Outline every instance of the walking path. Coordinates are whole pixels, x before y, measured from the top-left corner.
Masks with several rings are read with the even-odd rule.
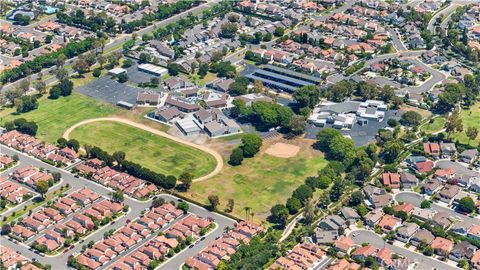
[[[219,173],[222,169],[224,165],[222,156],[217,152],[207,147],[190,142],[171,135],[165,132],[157,130],[146,125],[135,122],[125,119],[117,117],[105,117],[103,118],[95,118],[82,121],[74,125],[69,128],[64,132],[63,137],[68,140],[70,135],[74,129],[87,124],[102,121],[111,121],[129,125],[149,132],[169,139],[198,149],[207,153],[211,155],[215,158],[216,162],[216,166],[214,170],[208,174],[204,176],[199,177],[193,180],[193,182],[199,182],[207,180],[213,177]]]

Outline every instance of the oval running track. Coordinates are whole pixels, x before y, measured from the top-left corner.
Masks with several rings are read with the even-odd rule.
[[[222,169],[224,165],[222,156],[217,152],[207,147],[190,142],[171,135],[165,132],[157,130],[148,126],[129,120],[121,118],[115,117],[104,117],[102,118],[95,118],[82,121],[74,125],[69,128],[64,132],[63,137],[68,140],[70,135],[73,130],[83,125],[95,122],[105,121],[109,121],[116,122],[132,126],[154,134],[164,137],[182,144],[190,146],[212,155],[216,161],[216,166],[214,170],[208,174],[204,176],[199,177],[193,180],[193,182],[198,182],[207,180],[218,174]]]

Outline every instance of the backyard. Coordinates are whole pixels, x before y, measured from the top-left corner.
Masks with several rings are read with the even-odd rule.
[[[194,183],[186,196],[192,199],[203,203],[208,204],[207,196],[214,194],[220,197],[220,204],[219,209],[224,210],[229,199],[234,199],[234,208],[232,214],[239,217],[245,218],[244,207],[250,207],[256,221],[264,220],[269,214],[270,208],[274,205],[280,203],[285,203],[291,192],[303,183],[306,177],[316,175],[318,171],[326,165],[327,161],[323,158],[323,154],[311,148],[311,142],[303,139],[297,139],[295,142],[289,141],[286,143],[300,145],[300,151],[296,156],[289,158],[282,158],[269,155],[265,151],[273,142],[265,142],[259,154],[253,158],[245,159],[242,165],[234,167],[226,164],[222,172],[211,179],[203,182]]]
[[[89,97],[76,93],[72,93],[72,95],[67,97],[61,97],[55,100],[48,99],[44,95],[39,101],[39,105],[37,109],[23,114],[17,114],[14,108],[6,108],[0,112],[0,124],[4,124],[6,121],[10,121],[16,118],[24,118],[28,120],[32,120],[36,122],[38,126],[37,137],[48,142],[55,143],[57,139],[61,137],[64,131],[69,127],[85,119],[101,117],[107,116],[116,113],[119,109],[109,104],[103,103]]]
[[[87,124],[77,128],[71,133],[70,137],[78,140],[82,145],[87,144],[99,147],[110,153],[117,151],[124,151],[126,154],[126,159],[139,164],[156,172],[168,175],[173,175],[177,176],[186,171],[191,173],[196,177],[202,176],[207,174],[215,168],[216,164],[214,157],[200,150],[191,147],[131,126],[115,122],[102,121]]]

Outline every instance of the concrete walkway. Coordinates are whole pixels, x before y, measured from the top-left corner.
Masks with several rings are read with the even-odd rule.
[[[215,158],[216,162],[216,166],[214,170],[208,174],[204,176],[199,177],[193,180],[193,182],[199,182],[207,180],[213,177],[219,173],[222,169],[224,165],[222,156],[217,152],[207,147],[190,142],[171,135],[167,133],[133,121],[122,118],[116,117],[106,117],[102,118],[97,118],[85,120],[78,123],[74,125],[69,128],[64,132],[63,137],[68,140],[72,131],[81,126],[91,123],[103,121],[109,121],[116,122],[132,126],[146,131],[166,138],[188,146],[193,147],[207,153],[211,155]]]

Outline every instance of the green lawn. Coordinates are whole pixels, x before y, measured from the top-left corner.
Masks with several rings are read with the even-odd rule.
[[[212,194],[219,196],[220,200],[220,204],[219,209],[224,210],[226,207],[228,199],[234,199],[234,209],[232,214],[245,219],[244,207],[251,207],[251,212],[255,214],[254,219],[257,221],[265,220],[269,213],[270,208],[274,205],[280,203],[285,203],[290,196],[292,191],[302,184],[307,176],[316,175],[318,171],[325,166],[327,162],[320,153],[314,153],[308,146],[302,148],[297,156],[287,159],[271,156],[263,152],[268,146],[264,146],[261,151],[256,157],[249,159],[245,159],[242,165],[234,167],[226,164],[222,172],[213,178],[209,180],[193,184],[190,190],[185,195],[192,199],[203,203],[208,204],[207,197]]]
[[[452,134],[452,136],[454,140],[458,140],[462,143],[466,143],[465,144],[469,143],[469,140],[465,133],[468,127],[475,127],[479,129],[480,132],[480,102],[477,102],[477,103],[470,107],[470,109],[466,110],[462,110],[460,117],[462,119],[463,125],[463,132]],[[480,134],[475,140],[471,140],[470,145],[475,147],[479,145],[480,139]]]
[[[423,131],[428,134],[430,134],[439,131],[444,128],[444,123],[445,125],[446,119],[443,117],[438,117],[434,119],[433,123],[428,123],[421,127],[421,131]]]
[[[71,137],[79,140],[81,144],[88,144],[100,147],[110,153],[117,151],[125,151],[127,160],[140,164],[154,171],[168,175],[173,175],[177,176],[186,171],[193,173],[195,177],[206,175],[214,169],[216,165],[214,157],[197,149],[175,142],[171,140],[131,126],[115,122],[110,122],[102,121],[80,126],[71,133]]]
[[[0,122],[2,125],[5,121],[9,121],[21,117],[26,119],[35,121],[39,127],[37,135],[40,139],[53,143],[62,136],[64,131],[71,126],[79,122],[87,119],[107,116],[116,113],[119,109],[110,104],[102,103],[94,99],[74,92],[71,96],[65,97],[61,97],[56,100],[47,99],[45,95],[39,101],[39,106],[36,110],[26,113],[20,114],[16,114],[14,108],[8,108],[0,112]]]

